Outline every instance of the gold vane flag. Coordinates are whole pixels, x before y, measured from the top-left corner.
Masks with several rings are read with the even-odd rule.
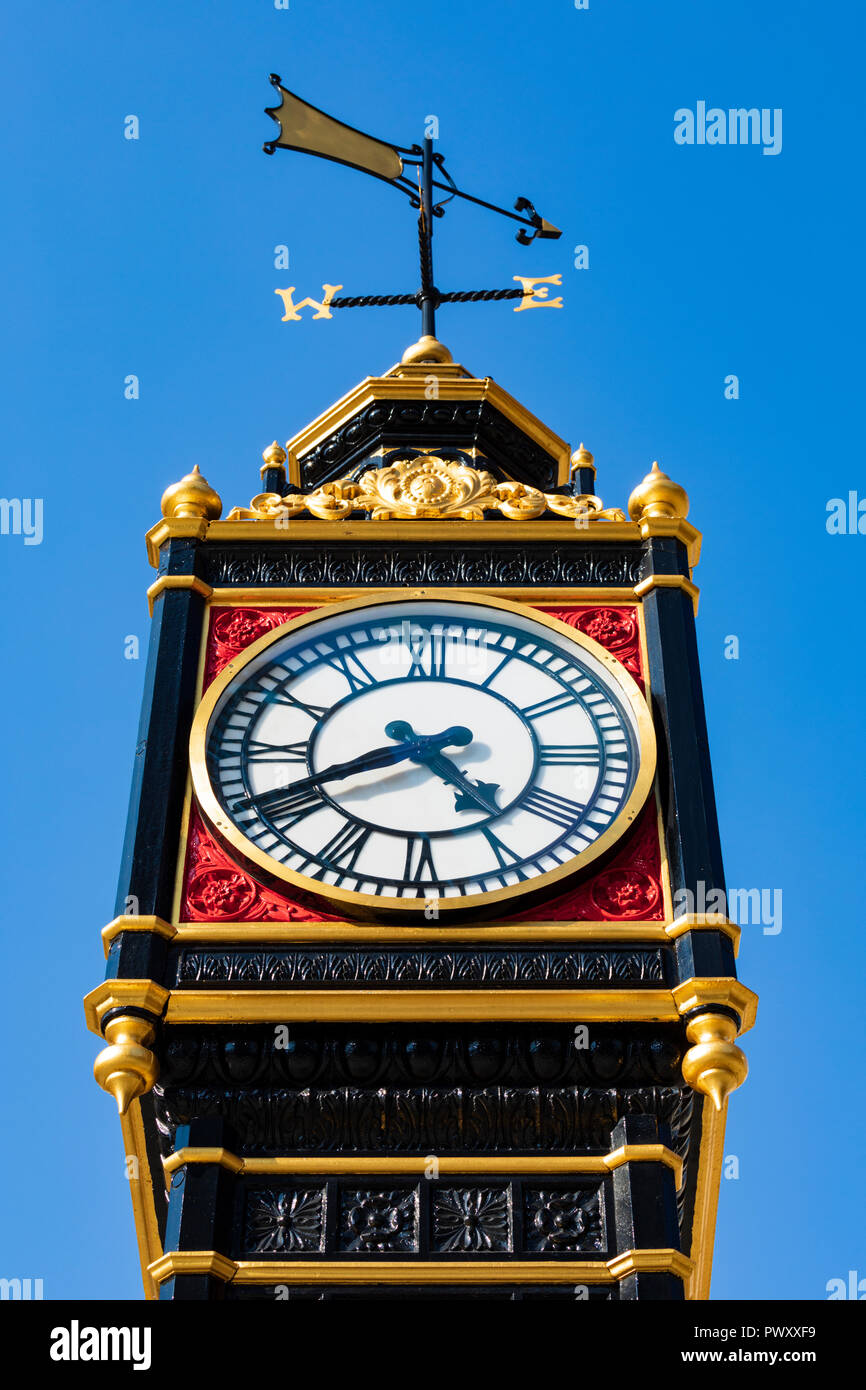
[[[309,153],[351,166],[388,181],[396,180],[402,174],[403,164],[397,149],[333,118],[303,100],[283,87],[278,76],[272,74],[270,80],[281,94],[281,106],[266,109],[266,113],[280,126],[279,138],[264,144],[265,151],[270,154],[278,147]]]

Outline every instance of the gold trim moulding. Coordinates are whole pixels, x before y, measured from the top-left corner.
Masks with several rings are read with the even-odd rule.
[[[146,915],[122,915],[115,918],[102,929],[101,935],[105,955],[107,959],[112,941],[123,932],[148,932],[170,940],[177,934],[177,928],[163,919],[156,916]]]
[[[425,1175],[430,1167],[431,1156],[370,1156],[335,1155],[265,1158],[241,1158],[223,1147],[185,1147],[177,1150],[162,1162],[167,1177],[177,1169],[190,1163],[218,1164],[234,1174],[255,1175]],[[507,1175],[536,1173],[545,1175],[604,1174],[632,1162],[662,1163],[674,1172],[677,1189],[682,1185],[683,1159],[662,1143],[641,1145],[625,1145],[606,1154],[593,1156],[553,1155],[523,1157],[436,1155],[437,1176],[479,1174]]]
[[[562,585],[530,587],[518,585],[512,587],[466,584],[459,586],[435,586],[422,591],[428,597],[444,597],[447,593],[478,594],[507,599],[534,607],[562,604],[569,607],[599,604],[614,607],[625,604],[639,612],[640,605],[631,586],[589,586],[566,589]],[[399,585],[368,587],[347,585],[344,589],[329,586],[231,587],[218,586],[214,589],[208,605],[241,607],[245,605],[282,608],[289,604],[320,606],[356,599],[393,595],[407,596],[407,587]]]
[[[149,614],[153,617],[155,601],[165,591],[176,589],[192,590],[206,599],[210,598],[214,589],[205,581],[194,575],[164,575],[159,578],[148,588],[147,595]]]
[[[698,1174],[695,1198],[691,1253],[694,1268],[687,1290],[688,1300],[705,1301],[710,1297],[712,1261],[721,1178],[724,1159],[724,1147],[727,1112],[727,1100],[719,1111],[710,1096],[704,1096],[698,1162]]]
[[[345,1022],[486,1021],[677,1022],[680,1015],[671,992],[665,989],[616,990],[508,989],[404,990],[366,988],[314,990],[176,990],[171,993],[165,1015],[167,1024],[258,1023],[337,1021]]]
[[[145,1299],[152,1300],[158,1298],[158,1288],[150,1276],[149,1265],[163,1254],[154,1204],[154,1196],[139,1100],[135,1099],[120,1119],[139,1255]]]
[[[164,542],[172,538],[202,540],[206,537],[209,522],[206,518],[197,519],[172,517],[174,518],[163,518],[147,531],[145,537],[148,559],[153,568],[157,570],[159,563],[159,550]]]
[[[739,1035],[743,1035],[753,1027],[756,1020],[758,995],[734,977],[694,977],[673,988],[672,997],[681,1016],[700,1010],[709,1010],[716,1004],[728,1007],[738,1014],[741,1020]]]
[[[641,538],[646,539],[653,537],[672,537],[681,541],[686,547],[690,571],[695,568],[700,558],[702,538],[702,533],[683,517],[670,518],[658,517],[643,517],[639,523]]]
[[[342,1261],[326,1260],[234,1261],[214,1251],[183,1251],[167,1253],[149,1266],[149,1274],[158,1285],[179,1274],[207,1274],[224,1281],[243,1285],[300,1284],[325,1284],[348,1285],[383,1284],[397,1285],[440,1284],[484,1285],[489,1284],[580,1284],[613,1285],[633,1272],[669,1273],[687,1282],[692,1272],[692,1260],[674,1249],[644,1249],[624,1252],[606,1261],[488,1261],[484,1256],[462,1261]]]
[[[734,955],[738,957],[741,934],[741,928],[737,923],[730,921],[724,914],[709,913],[705,914],[686,914],[676,918],[663,929],[668,940],[674,940],[691,931],[717,931],[729,937],[733,944]]]
[[[691,580],[681,575],[651,575],[637,583],[634,588],[634,595],[642,600],[652,589],[661,588],[681,589],[691,597],[694,613],[697,617],[699,598],[699,589]]]
[[[533,945],[543,942],[574,942],[612,946],[634,943],[665,944],[689,931],[721,931],[734,942],[735,954],[738,947],[740,928],[726,919],[708,914],[705,918],[681,918],[672,923],[625,921],[563,922],[533,921],[475,926],[430,928],[398,925],[370,925],[346,921],[335,922],[207,923],[182,922],[172,929],[177,945],[212,943],[216,946],[259,943],[319,945],[330,942],[351,942],[359,947],[375,943],[441,945],[519,942]]]
[[[132,1007],[143,1010],[159,1018],[163,1015],[166,1005],[170,1000],[170,991],[152,980],[138,979],[111,979],[105,981],[86,996],[83,1000],[87,1025],[90,1031],[101,1037],[103,1020],[107,1013]]]

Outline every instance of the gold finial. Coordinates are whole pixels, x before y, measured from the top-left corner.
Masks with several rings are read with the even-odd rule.
[[[571,456],[571,473],[576,472],[578,469],[592,467],[595,473],[594,462],[594,456],[586,447],[582,441],[578,448]]]
[[[434,337],[425,334],[414,344],[407,348],[402,357],[401,364],[406,365],[420,364],[428,362],[445,364],[453,361],[452,355],[448,349]]]
[[[110,1045],[98,1054],[94,1064],[94,1075],[98,1084],[115,1098],[120,1115],[125,1114],[133,1099],[151,1089],[158,1077],[159,1070],[156,1058],[146,1045],[151,1043],[155,1037],[153,1024],[149,1020],[135,1016],[114,1016],[105,1026],[105,1037]]]
[[[659,468],[658,462],[654,462],[651,470],[631,494],[628,505],[629,514],[633,521],[640,521],[646,518],[686,518],[689,508],[689,500],[685,489],[671,480],[669,476]]]
[[[264,462],[260,470],[260,474],[263,478],[266,472],[272,470],[280,470],[282,477],[285,478],[285,466],[288,455],[276,439],[262,454]]]
[[[161,500],[162,515],[168,519],[179,518],[215,520],[221,516],[222,504],[220,497],[209,485],[196,464],[191,472],[186,475],[178,482],[166,489]]]
[[[737,1023],[727,1015],[708,1011],[694,1017],[687,1023],[686,1036],[694,1044],[685,1055],[682,1064],[683,1076],[689,1086],[711,1098],[717,1111],[721,1110],[728,1095],[744,1081],[748,1073],[748,1064],[742,1050],[733,1043],[738,1033]]]

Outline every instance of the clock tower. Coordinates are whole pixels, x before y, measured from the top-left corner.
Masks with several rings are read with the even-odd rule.
[[[115,919],[103,930],[107,978],[85,1000],[88,1026],[105,1040],[94,1073],[120,1109],[146,1297],[167,1299],[703,1299],[708,1293],[727,1099],[748,1070],[736,1038],[754,1022],[756,997],[736,980],[737,925],[700,909],[725,891],[694,632],[699,534],[687,519],[687,493],[654,465],[622,510],[602,505],[590,451],[570,448],[493,380],[472,375],[429,333],[383,376],[368,378],[288,442],[265,450],[259,494],[228,513],[197,467],[164,493],[161,519],[148,534],[152,636]]]

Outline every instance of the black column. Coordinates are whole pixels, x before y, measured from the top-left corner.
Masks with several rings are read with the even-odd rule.
[[[666,1163],[642,1160],[628,1162],[613,1170],[614,1212],[617,1253],[643,1249],[680,1249],[680,1242],[674,1173]],[[637,1299],[682,1300],[684,1296],[682,1280],[674,1274],[637,1272],[627,1276],[620,1282],[620,1299],[629,1301]],[[611,1147],[616,1149],[626,1145],[643,1145],[660,1143],[670,1147],[671,1137],[667,1126],[659,1123],[654,1115],[624,1117],[611,1132]]]
[[[205,603],[201,595],[188,588],[168,589],[157,597],[154,608],[128,815],[115,910],[117,915],[129,915],[128,899],[137,903],[133,915],[155,915],[169,921],[171,914],[183,801],[188,763],[188,738],[194,712],[195,688]],[[159,978],[163,967],[165,940],[146,933],[126,933],[115,941],[108,975],[130,978]],[[193,575],[199,542],[175,538],[162,547],[159,575]]]
[[[229,1255],[236,1181],[236,1175],[218,1163],[196,1161],[176,1169],[172,1175],[165,1232],[164,1250],[165,1254],[187,1250],[208,1251]],[[177,1274],[160,1285],[160,1300],[221,1300],[225,1294],[225,1282],[209,1273]],[[189,1125],[177,1127],[174,1150],[189,1147],[234,1148],[234,1136],[220,1117],[207,1117],[193,1120]]]

